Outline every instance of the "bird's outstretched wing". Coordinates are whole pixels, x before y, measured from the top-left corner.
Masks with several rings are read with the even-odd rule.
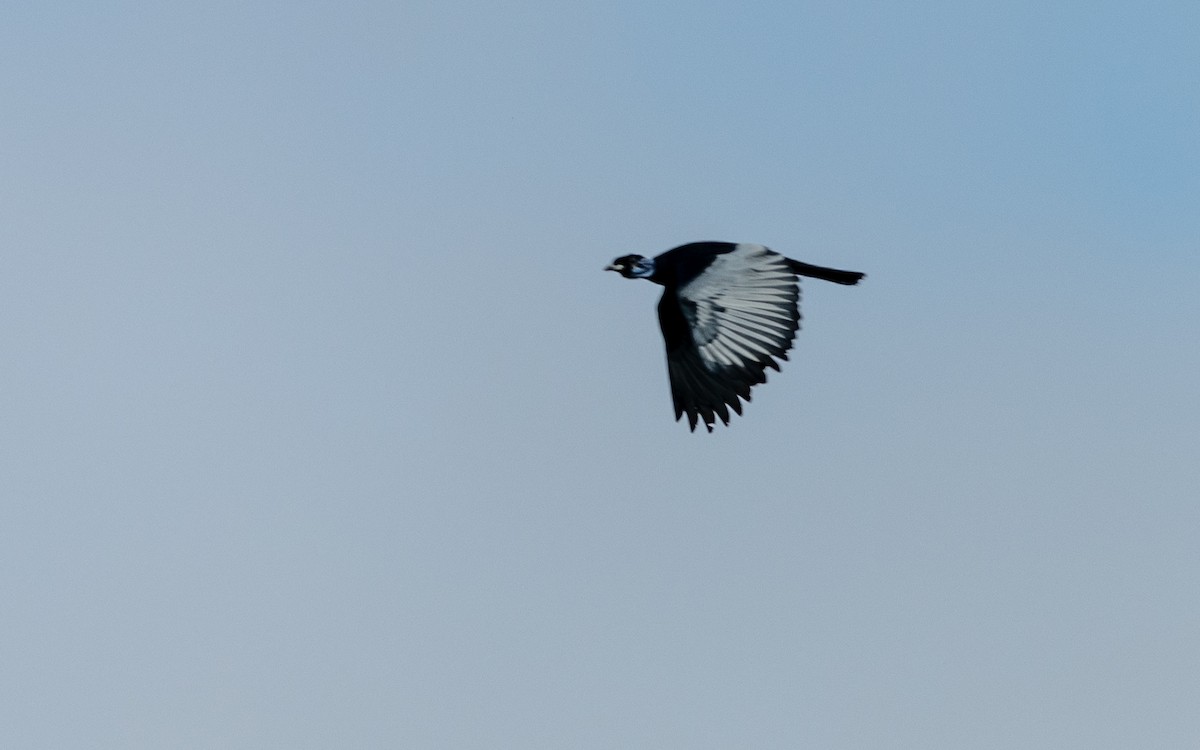
[[[750,387],[766,381],[766,368],[780,369],[776,358],[785,360],[800,324],[798,282],[786,258],[759,245],[741,244],[730,252],[716,256],[707,268],[677,289],[667,289],[657,308],[667,350],[668,367],[676,418],[686,413],[692,431],[701,420],[710,432],[717,418],[728,425],[730,409],[741,414],[740,399],[750,401]]]

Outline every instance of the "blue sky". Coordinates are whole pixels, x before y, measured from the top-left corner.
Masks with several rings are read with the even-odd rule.
[[[3,11],[0,140],[0,446],[0,595],[0,743],[7,747],[863,748],[1178,748],[1200,742],[1200,395],[1200,47],[1200,6],[1187,2],[659,3],[16,3]],[[704,436],[673,422],[652,287],[600,272],[613,257],[704,239],[757,242],[804,261],[867,272],[855,289],[804,281],[804,325],[792,358],[729,428]]]

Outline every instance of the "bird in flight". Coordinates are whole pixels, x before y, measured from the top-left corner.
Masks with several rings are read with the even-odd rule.
[[[677,422],[686,412],[692,432],[701,420],[710,433],[718,417],[728,426],[730,409],[741,415],[741,400],[750,401],[751,386],[766,382],[766,368],[780,369],[776,359],[785,360],[800,325],[798,275],[855,286],[866,274],[815,266],[787,258],[760,245],[744,243],[698,242],[679,246],[651,259],[637,254],[619,257],[605,268],[631,279],[645,279],[665,287],[657,311],[666,349],[669,378]]]

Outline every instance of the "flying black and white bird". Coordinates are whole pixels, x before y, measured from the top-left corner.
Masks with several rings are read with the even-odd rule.
[[[776,359],[785,360],[800,325],[798,275],[854,286],[864,277],[863,273],[831,269],[795,261],[754,243],[700,242],[679,246],[652,259],[639,255],[625,255],[605,268],[631,279],[643,278],[665,287],[657,310],[666,349],[669,378],[677,422],[686,412],[692,432],[701,420],[710,433],[718,416],[725,425],[729,425],[729,408],[739,415],[743,412],[739,399],[749,402],[751,387],[766,381],[766,368],[780,369]]]

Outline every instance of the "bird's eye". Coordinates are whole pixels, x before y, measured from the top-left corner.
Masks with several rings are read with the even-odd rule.
[[[635,277],[648,277],[653,275],[655,270],[655,264],[652,258],[640,258],[632,264],[632,272]]]

